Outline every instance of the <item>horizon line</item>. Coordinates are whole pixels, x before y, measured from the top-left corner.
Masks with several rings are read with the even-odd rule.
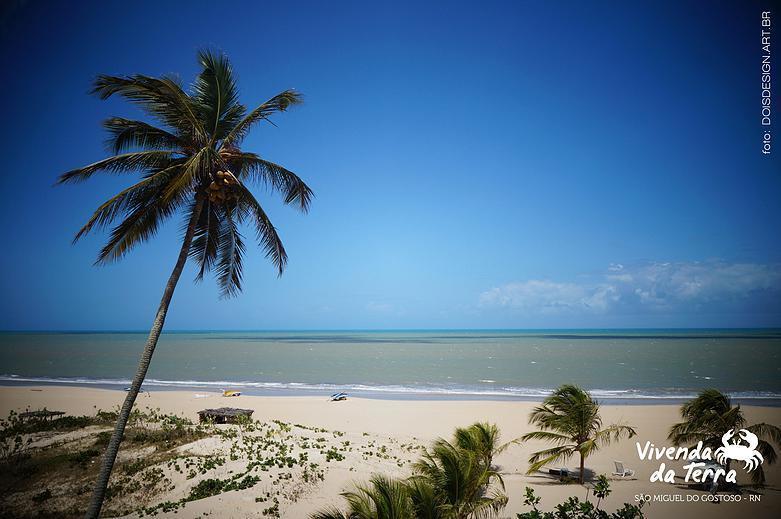
[[[551,331],[559,332],[564,331],[600,331],[605,330],[614,331],[646,331],[669,330],[683,331],[714,330],[751,330],[766,331],[781,330],[780,326],[770,326],[766,327],[535,327],[513,328],[374,328],[216,328],[202,328],[196,329],[182,328],[163,330],[162,333],[194,333],[217,332],[426,332],[449,331],[477,331],[528,332]],[[148,333],[149,329],[107,329],[0,329],[0,333]]]

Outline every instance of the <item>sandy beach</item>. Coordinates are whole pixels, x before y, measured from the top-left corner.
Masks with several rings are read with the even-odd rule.
[[[313,484],[300,485],[277,500],[280,517],[303,518],[326,505],[342,505],[339,492],[377,472],[403,477],[410,473],[410,462],[417,458],[418,449],[438,437],[449,438],[455,428],[479,421],[495,422],[500,428],[503,441],[509,441],[531,430],[526,418],[536,403],[523,401],[387,400],[351,398],[344,402],[331,403],[324,397],[242,396],[231,400],[212,392],[157,391],[140,395],[135,408],[158,408],[165,413],[173,413],[196,421],[199,409],[229,406],[254,410],[254,420],[270,423],[274,420],[295,425],[289,440],[300,442],[308,428],[327,431],[327,449],[343,445],[344,459],[320,464],[325,467],[322,479]],[[637,428],[638,436],[607,447],[588,459],[586,466],[597,474],[612,474],[614,459],[635,470],[635,477],[625,480],[611,476],[612,494],[607,498],[605,507],[612,510],[625,502],[634,503],[637,495],[650,495],[653,502],[645,509],[647,517],[736,517],[747,514],[753,517],[776,517],[781,511],[781,472],[778,464],[765,467],[768,486],[753,497],[745,491],[738,501],[702,502],[708,493],[688,489],[679,477],[675,484],[649,482],[650,474],[659,467],[659,461],[639,460],[635,441],[666,447],[667,428],[678,420],[678,405],[603,405],[601,414],[605,423],[624,422]],[[97,409],[110,410],[122,401],[124,393],[120,391],[74,387],[43,386],[0,387],[0,415],[32,409],[62,410],[72,415],[94,414]],[[509,503],[501,516],[510,518],[527,509],[522,502],[524,487],[531,486],[542,499],[542,509],[547,509],[569,496],[585,497],[588,489],[578,484],[564,484],[543,474],[525,475],[528,456],[544,445],[534,442],[510,446],[497,460],[504,478]],[[175,517],[262,517],[266,506],[255,498],[264,494],[266,485],[262,481],[250,488],[232,491],[190,502],[175,511]],[[174,500],[199,479],[168,471],[172,489],[155,497],[157,501]],[[781,408],[743,406],[749,422],[781,423]],[[202,440],[181,448],[183,453],[203,454],[225,448],[217,441]],[[666,462],[680,477],[685,473],[682,462]],[[220,468],[226,474],[231,473],[231,462]],[[157,511],[160,517],[174,516],[174,512]],[[568,466],[575,467],[578,461],[570,459]],[[368,455],[373,449],[385,455]],[[670,502],[659,502],[654,499],[674,499]]]

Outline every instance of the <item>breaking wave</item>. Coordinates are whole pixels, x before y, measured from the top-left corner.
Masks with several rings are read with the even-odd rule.
[[[554,388],[512,387],[498,387],[492,383],[484,386],[388,385],[279,382],[175,380],[145,379],[144,388],[179,389],[199,388],[220,390],[224,388],[239,389],[251,394],[272,394],[282,392],[290,393],[299,392],[309,394],[328,394],[339,391],[346,391],[358,394],[390,396],[394,395],[455,397],[541,399],[549,395]],[[604,389],[596,388],[588,390],[595,398],[614,400],[677,400],[695,397],[697,390],[671,389]],[[35,377],[12,374],[0,375],[0,384],[42,384],[117,387],[126,387],[132,382],[128,379],[93,378],[81,377]],[[771,392],[744,391],[730,393],[731,397],[739,399],[781,400],[781,394]]]

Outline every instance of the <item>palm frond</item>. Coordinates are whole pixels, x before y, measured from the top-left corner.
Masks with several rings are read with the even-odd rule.
[[[440,496],[437,490],[428,479],[417,476],[413,476],[407,479],[407,486],[414,513],[415,519],[443,519],[440,508],[441,504]]]
[[[775,449],[771,443],[767,441],[763,440],[759,440],[757,448],[758,452],[763,456],[764,462],[768,465],[772,465],[777,461],[778,455]]]
[[[494,457],[502,453],[511,443],[500,444],[499,440],[500,436],[499,428],[495,424],[491,424],[482,422],[477,422],[465,428],[457,428],[454,434],[455,443],[462,449],[470,450],[478,454],[479,457],[483,459],[487,467],[491,467]]]
[[[284,111],[290,106],[303,103],[302,97],[299,93],[293,90],[285,90],[270,99],[253,110],[238,122],[230,132],[225,136],[222,142],[222,146],[227,148],[238,146],[250,130],[254,124],[261,120],[268,120],[269,116],[277,112]]]
[[[469,517],[476,519],[487,519],[493,517],[497,517],[501,511],[505,508],[509,500],[508,496],[499,490],[493,490],[489,495],[476,499],[474,503],[469,507]]]
[[[533,453],[528,460],[529,468],[526,474],[532,474],[547,464],[560,460],[565,462],[577,452],[576,447],[571,445],[567,445],[565,446],[558,446]]]
[[[364,489],[371,496],[378,518],[387,519],[408,519],[411,515],[411,503],[406,485],[402,481],[384,476],[375,474],[371,478],[371,489]]]
[[[94,81],[92,93],[104,100],[114,95],[120,95],[136,104],[145,111],[179,133],[187,135],[199,141],[205,138],[206,133],[201,122],[196,115],[196,110],[191,99],[175,78],[165,76],[157,78],[137,74],[130,76],[117,76],[101,75]]]
[[[253,219],[256,230],[257,238],[266,255],[278,270],[278,275],[282,274],[287,264],[287,254],[281,239],[278,234],[276,229],[260,204],[245,186],[237,186],[239,194],[238,202]]]
[[[219,242],[215,267],[217,274],[217,281],[221,298],[228,298],[236,296],[242,289],[241,285],[243,270],[242,261],[245,250],[242,236],[238,229],[237,215],[234,209],[223,206],[223,213],[221,218],[222,224],[220,229]]]
[[[216,259],[219,248],[220,236],[221,218],[216,206],[207,199],[197,221],[194,237],[190,248],[189,255],[196,263],[198,267],[197,281],[202,280],[205,274],[210,271]],[[196,204],[195,199],[191,204],[189,212],[193,211]]]
[[[132,120],[118,117],[112,117],[103,122],[104,128],[108,131],[110,136],[107,141],[107,145],[112,153],[116,154],[137,149],[148,150],[180,150],[185,145],[176,135],[141,121]]]
[[[597,447],[602,447],[610,445],[611,443],[619,440],[624,437],[631,438],[637,434],[635,428],[624,424],[611,424],[603,429],[595,432],[593,438]]]
[[[313,192],[303,180],[292,172],[277,164],[267,161],[252,153],[229,154],[229,164],[233,164],[235,173],[242,180],[246,179],[260,183],[282,193],[286,204],[297,206],[303,212],[307,212],[314,196]]]
[[[86,180],[99,171],[106,171],[114,173],[135,172],[142,170],[159,170],[167,166],[177,152],[173,150],[149,150],[126,153],[112,156],[83,167],[62,174],[57,180],[57,184]]]
[[[336,507],[328,507],[309,515],[309,519],[352,519],[350,515],[344,513]]]
[[[532,431],[521,436],[520,441],[537,440],[541,440],[563,445],[572,442],[572,438],[566,434],[562,434],[549,431]]]
[[[747,429],[761,438],[781,446],[781,429],[777,426],[762,422],[764,423],[759,423],[746,427]]]
[[[341,493],[341,495],[347,502],[349,511],[347,515],[353,519],[376,519],[374,504],[370,496],[363,488],[357,487],[353,490],[349,490]]]
[[[174,197],[165,198],[164,195],[167,191],[169,186],[180,176],[178,171],[182,166],[178,165],[160,172],[153,177],[160,181],[151,184],[132,199],[131,203],[125,207],[123,219],[117,226],[112,229],[109,240],[99,253],[96,264],[106,264],[120,259],[136,245],[147,241],[154,236],[162,223],[178,211],[181,206],[188,200],[190,193],[186,191],[178,191]]]
[[[128,209],[137,193],[156,180],[154,176],[143,179],[143,180],[123,190],[99,206],[87,222],[74,236],[73,243],[74,243],[93,230],[94,226],[103,227],[108,225],[120,214]]]
[[[160,203],[159,196],[152,196],[148,200],[138,203],[136,208],[128,214],[124,220],[111,231],[109,240],[99,253],[96,264],[106,264],[120,259],[139,243],[143,243],[155,236],[161,223],[174,214],[182,202],[181,198],[165,203]]]
[[[186,192],[190,194],[194,193],[198,185],[205,183],[205,179],[210,178],[212,167],[212,152],[208,147],[204,147],[189,157],[181,168],[181,173],[175,177],[166,187],[161,196],[162,201],[168,202]]]
[[[194,94],[193,98],[197,104],[201,119],[206,130],[211,136],[210,141],[214,143],[223,138],[229,130],[235,127],[247,111],[238,101],[238,92],[232,68],[229,61],[225,55],[212,53],[206,49],[198,52],[198,61],[202,68],[201,72],[197,77],[193,87]]]

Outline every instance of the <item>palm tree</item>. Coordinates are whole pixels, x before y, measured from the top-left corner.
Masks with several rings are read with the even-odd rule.
[[[411,519],[416,517],[411,499],[406,485],[403,481],[380,475],[372,475],[369,485],[357,485],[354,490],[341,493],[348,503],[348,512],[343,512],[336,508],[329,508],[311,515],[309,519]]]
[[[440,438],[434,442],[432,448],[425,451],[421,459],[413,465],[416,474],[412,476],[411,480],[421,479],[433,488],[433,495],[437,502],[436,509],[442,513],[442,517],[462,519],[495,515],[506,506],[508,499],[504,492],[504,482],[499,472],[485,462],[484,452],[466,449]],[[499,485],[499,489],[490,490],[494,481]]]
[[[535,407],[530,416],[529,423],[536,425],[541,429],[521,436],[520,440],[543,440],[556,444],[555,447],[534,453],[529,459],[530,466],[527,473],[533,473],[545,465],[559,460],[565,461],[577,453],[580,457],[580,465],[579,482],[583,485],[584,479],[585,459],[600,448],[620,439],[625,436],[631,438],[636,434],[635,428],[627,425],[615,424],[603,427],[599,411],[599,403],[592,398],[589,393],[574,385],[562,385],[543,401],[542,405]]]
[[[739,405],[732,406],[730,397],[715,389],[705,389],[697,397],[683,404],[679,410],[684,421],[671,427],[668,438],[675,446],[692,446],[701,441],[704,447],[714,450],[722,446],[722,436],[729,430],[747,429],[758,437],[759,442],[756,448],[768,464],[773,464],[777,459],[777,453],[773,445],[781,446],[781,428],[765,423],[749,425]],[[751,473],[754,484],[763,484],[766,479],[761,465]],[[727,460],[727,470],[729,470],[729,460]]]
[[[456,443],[460,448],[475,452],[480,456],[487,467],[492,467],[494,457],[500,454],[510,446],[512,442],[503,444],[499,443],[500,432],[498,427],[494,424],[477,422],[466,428],[457,428],[454,435]]]
[[[225,56],[204,51],[197,54],[201,70],[188,93],[174,77],[124,76],[100,76],[95,80],[92,93],[104,100],[116,94],[134,103],[155,120],[158,125],[117,117],[105,120],[112,156],[59,176],[58,184],[83,181],[100,172],[123,174],[141,172],[141,179],[102,204],[76,235],[74,242],[93,230],[114,224],[108,242],[99,253],[96,264],[105,264],[121,259],[135,246],[152,238],[164,221],[179,213],[184,216],[183,236],[177,261],[166,285],[135,375],[119,414],[115,428],[105,453],[86,516],[93,519],[99,515],[112,469],[130,412],[145,376],[161,332],[174,291],[189,256],[198,267],[197,280],[213,270],[223,297],[232,297],[242,290],[242,258],[245,248],[240,226],[249,222],[255,227],[260,245],[281,275],[286,265],[287,255],[275,228],[246,183],[257,182],[281,194],[286,202],[306,212],[313,196],[309,187],[295,174],[276,164],[239,148],[244,138],[255,124],[302,101],[300,95],[292,90],[283,91],[249,112],[239,101],[237,87],[230,63]]]

